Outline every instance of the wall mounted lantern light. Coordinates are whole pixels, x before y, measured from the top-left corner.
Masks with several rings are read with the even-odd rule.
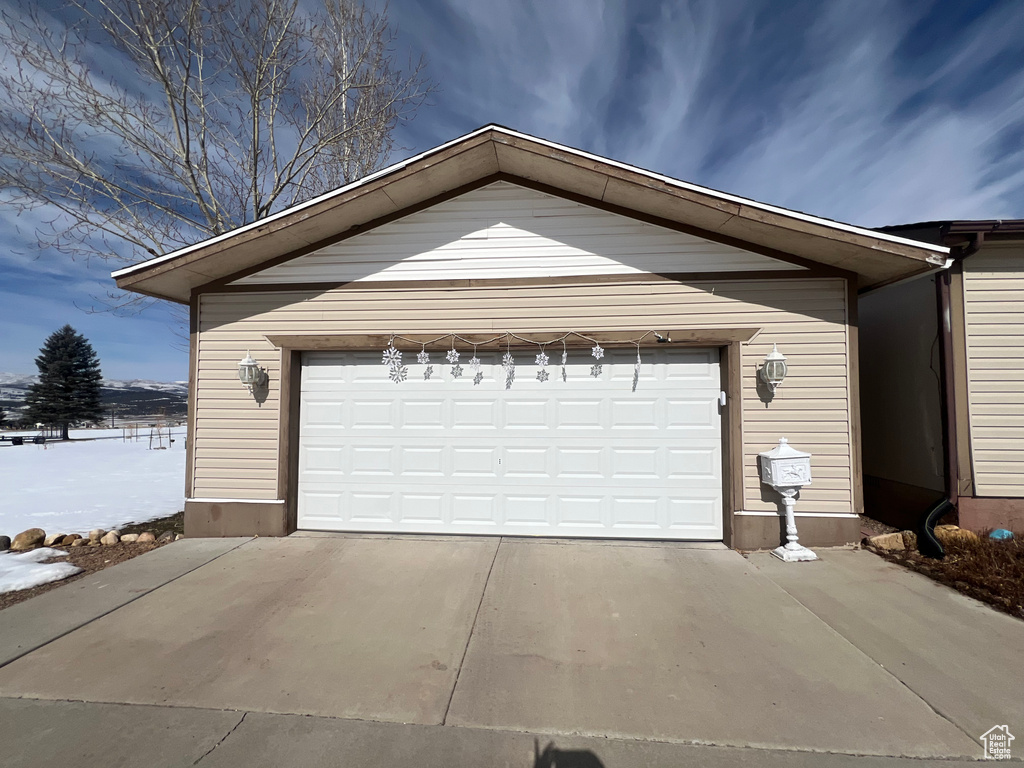
[[[267,371],[263,368],[252,358],[248,350],[246,356],[241,360],[238,366],[238,376],[240,381],[249,388],[250,392],[256,387],[264,385],[268,379]]]
[[[773,394],[776,389],[782,382],[787,375],[788,369],[786,362],[786,358],[778,351],[776,344],[773,344],[773,350],[766,355],[764,362],[760,370],[760,376]]]

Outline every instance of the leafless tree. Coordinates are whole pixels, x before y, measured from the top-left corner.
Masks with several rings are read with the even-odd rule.
[[[381,166],[393,149],[395,125],[411,118],[433,88],[424,75],[422,61],[399,65],[386,9],[372,12],[357,0],[320,0],[324,5],[310,12],[296,0],[73,0],[58,21],[41,11],[7,11],[0,21],[0,202],[22,211],[43,206],[55,213],[37,233],[40,244],[73,256],[126,262],[166,252],[229,230],[363,176]],[[137,311],[149,301],[112,293],[110,307]]]

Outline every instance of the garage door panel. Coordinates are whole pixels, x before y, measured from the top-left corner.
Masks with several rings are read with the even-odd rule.
[[[646,398],[642,396],[634,399],[618,398],[612,398],[610,402],[611,420],[610,427],[615,430],[641,429],[655,431],[659,429],[659,401],[654,398]]]
[[[394,494],[382,492],[352,491],[348,512],[353,522],[374,523],[389,523],[394,522],[393,508]]]
[[[550,497],[539,495],[524,495],[508,494],[505,500],[505,523],[510,526],[547,526],[551,511]]]
[[[446,469],[445,451],[443,447],[434,447],[400,446],[398,450],[399,456],[398,466],[403,477],[417,478],[444,477]]]
[[[349,423],[352,429],[394,430],[397,426],[395,420],[398,409],[398,403],[390,399],[376,399],[354,398],[351,402]]]
[[[444,518],[444,494],[440,493],[431,494],[410,492],[401,494],[398,500],[399,509],[398,522],[408,524],[428,524],[434,526],[441,526],[446,522]]]
[[[557,474],[557,470],[553,472],[552,468],[553,460],[551,456],[552,452],[547,446],[522,447],[509,447],[504,450],[503,476],[510,478],[539,479],[548,479]]]
[[[452,477],[477,477],[496,478],[498,474],[498,449],[494,447],[455,447],[451,449],[452,460]]]
[[[603,429],[606,422],[604,414],[605,401],[599,398],[583,399],[569,399],[558,400],[555,405],[556,411],[556,428],[561,430],[568,429],[579,429],[597,431]]]
[[[400,429],[425,429],[436,430],[448,427],[446,415],[447,410],[445,401],[441,399],[410,399],[402,400],[400,410]]]
[[[655,498],[617,496],[612,498],[612,529],[627,529],[634,530],[638,529],[659,530],[666,528],[665,520],[659,513],[659,499]]]
[[[658,453],[658,448],[649,448],[633,447],[631,448],[610,448],[611,472],[611,478],[615,480],[632,479],[640,479],[659,480],[665,471],[659,471]]]
[[[713,525],[721,515],[721,510],[716,496],[706,498],[670,499],[668,505],[669,527],[674,530],[685,530],[694,529],[699,530],[705,527]]]
[[[667,448],[667,479],[688,481],[691,488],[694,481],[706,481],[710,483],[716,483],[720,481],[720,469],[722,462],[719,446],[700,448]]]
[[[569,358],[567,381],[562,381],[558,364],[550,366],[551,381],[536,381],[532,355],[516,353],[520,366],[513,388],[506,391],[499,355],[482,356],[485,379],[477,386],[468,375],[453,380],[437,354],[433,378],[419,379],[414,355],[408,355],[411,377],[400,385],[389,381],[379,353],[307,353],[304,358],[300,412],[299,485],[299,527],[330,530],[719,539],[722,531],[721,432],[717,397],[720,385],[717,350],[643,349],[639,387],[631,390],[636,350],[607,351],[599,377],[591,376],[593,359],[577,352]]]
[[[491,398],[485,399],[460,399],[451,401],[452,407],[458,415],[453,421],[453,428],[460,431],[474,429],[492,433],[500,428],[497,417],[498,413],[498,406],[497,401]]]

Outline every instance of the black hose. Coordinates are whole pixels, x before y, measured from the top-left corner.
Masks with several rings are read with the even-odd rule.
[[[936,537],[934,531],[936,523],[945,515],[955,508],[948,498],[943,498],[930,508],[924,519],[918,532],[918,551],[924,556],[935,559],[944,559],[945,555],[944,547]]]

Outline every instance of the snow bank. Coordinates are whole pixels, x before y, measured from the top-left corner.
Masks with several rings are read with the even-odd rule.
[[[52,548],[41,548],[23,553],[0,553],[0,594],[20,590],[27,589],[64,579],[83,570],[69,563],[45,563],[41,561],[58,557],[66,557],[66,553]]]
[[[39,445],[7,446],[0,448],[0,533],[11,537],[28,528],[39,527],[49,533],[85,533],[94,528],[110,529],[131,522],[144,522],[176,513],[184,507],[185,451],[185,430],[172,430],[174,443],[164,450],[150,450],[148,437],[135,443],[114,439]],[[163,446],[169,445],[164,436]]]

